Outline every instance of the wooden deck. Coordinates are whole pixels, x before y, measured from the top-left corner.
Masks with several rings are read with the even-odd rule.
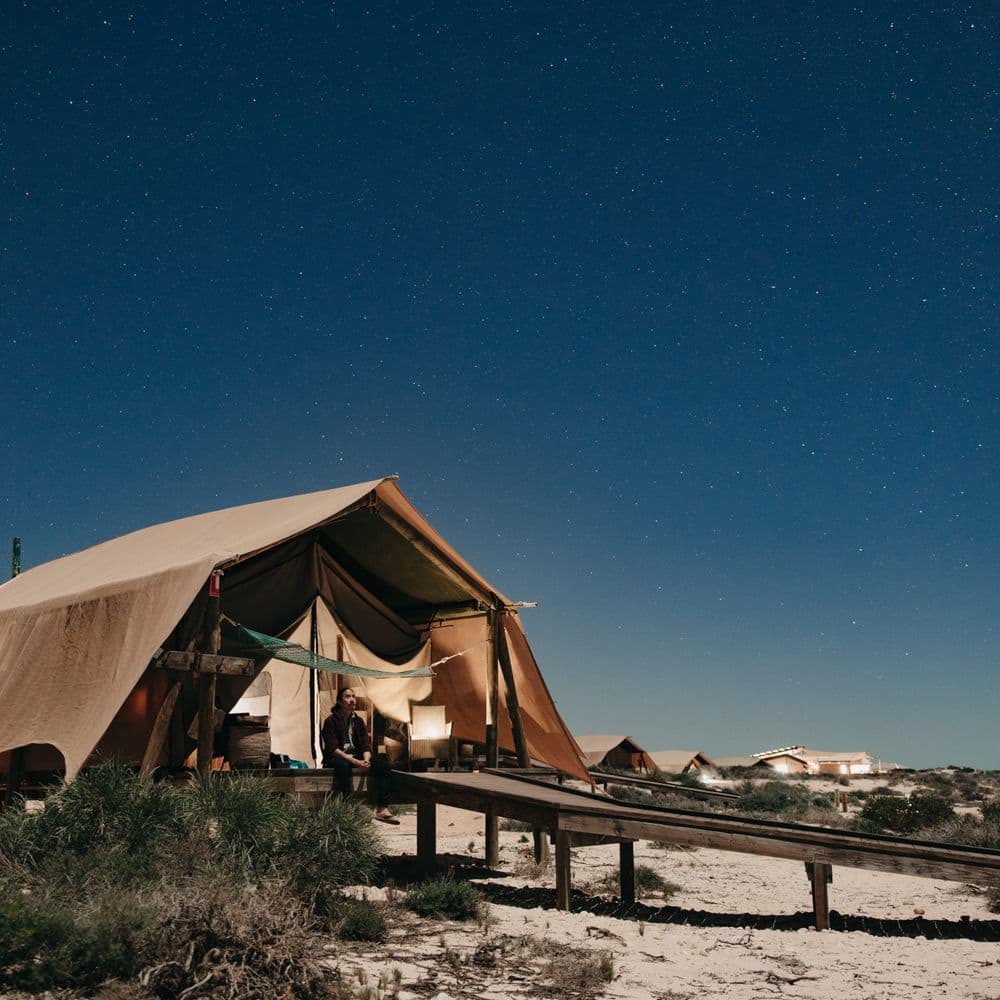
[[[635,898],[633,843],[641,839],[804,861],[812,892],[816,927],[829,928],[828,886],[834,865],[941,879],[1000,885],[1000,851],[972,848],[778,822],[621,803],[585,792],[494,772],[413,774],[393,771],[393,798],[417,803],[417,852],[420,863],[428,870],[436,868],[436,805],[441,804],[528,822],[548,832],[556,844],[556,895],[558,908],[569,909],[571,881],[571,847],[599,843],[619,843],[621,862],[621,898],[630,904]]]

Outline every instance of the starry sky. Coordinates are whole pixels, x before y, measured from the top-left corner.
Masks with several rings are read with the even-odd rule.
[[[1000,288],[1000,13],[993,3],[468,3],[80,3],[12,6],[0,42],[0,369],[3,373],[0,510],[4,546],[21,536],[24,568],[147,524],[216,508],[398,474],[404,491],[443,534],[510,599],[540,601],[524,623],[560,710],[573,731],[629,733],[649,750],[686,747],[718,757],[800,742],[823,749],[864,749],[902,764],[1000,766],[996,726],[1000,383],[996,305]]]

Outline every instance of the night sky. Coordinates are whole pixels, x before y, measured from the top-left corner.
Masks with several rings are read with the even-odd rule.
[[[901,764],[997,766],[1000,374],[996,306],[1000,289],[1000,12],[995,4],[428,3],[26,4],[8,9],[0,42],[0,313],[3,384],[0,507],[3,546],[22,536],[24,568],[155,521],[399,473],[402,488],[432,523],[508,598],[541,602],[523,618],[546,679],[571,730],[629,733],[649,750],[684,747],[722,756],[800,742],[822,749],[864,749]]]

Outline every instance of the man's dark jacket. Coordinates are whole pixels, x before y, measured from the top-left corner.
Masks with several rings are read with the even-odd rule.
[[[348,726],[351,716],[335,706],[323,724],[322,733],[323,763],[325,767],[333,767],[334,761],[342,759],[335,756],[334,750],[345,746],[348,742]],[[360,759],[364,753],[371,750],[371,741],[364,718],[353,712],[353,721],[354,751],[352,755]]]

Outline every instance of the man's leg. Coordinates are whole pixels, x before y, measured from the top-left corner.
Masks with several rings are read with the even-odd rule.
[[[377,809],[385,809],[391,799],[391,765],[385,755],[375,755],[371,762],[370,781],[373,786],[375,805]]]
[[[346,799],[350,798],[353,793],[353,769],[351,764],[338,756],[332,763],[336,776],[338,788],[340,795]]]

